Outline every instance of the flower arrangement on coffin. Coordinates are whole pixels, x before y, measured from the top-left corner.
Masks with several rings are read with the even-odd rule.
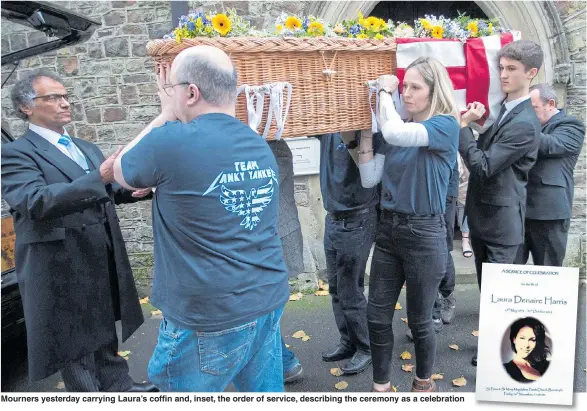
[[[164,36],[164,39],[175,39],[179,44],[183,38],[207,37],[230,37],[257,36],[259,35],[254,28],[251,28],[250,23],[240,16],[238,16],[235,9],[228,9],[226,13],[210,13],[206,14],[202,12],[192,13],[180,17],[178,25],[172,33]]]
[[[334,30],[337,35],[344,37],[362,39],[371,38],[378,39],[382,39],[386,37],[392,37],[394,25],[392,21],[385,22],[384,20],[373,16],[366,18],[359,11],[357,18],[350,20],[345,20],[341,23],[336,25]]]
[[[314,16],[300,16],[283,13],[276,19],[274,30],[258,30],[251,26],[249,22],[237,14],[235,9],[227,9],[226,13],[191,13],[180,18],[177,28],[171,33],[163,37],[174,39],[179,43],[182,39],[200,37],[243,37],[247,36],[258,37],[339,37],[361,39],[382,39],[391,37],[402,38],[409,37],[465,40],[472,38],[500,34],[507,31],[499,27],[497,20],[479,19],[474,19],[464,14],[452,19],[441,16],[428,15],[415,21],[413,27],[407,23],[388,21],[372,16],[366,18],[359,12],[356,18],[338,23],[333,26],[321,19]]]
[[[469,38],[473,38],[504,33],[504,29],[498,26],[497,20],[475,19],[463,14],[455,19],[447,19],[442,16],[438,17],[432,15],[428,15],[415,21],[415,37],[424,38],[439,38],[453,39],[465,41]]]
[[[288,15],[283,13],[276,19],[275,26],[275,30],[273,33],[265,32],[265,36],[303,37],[336,37],[337,35],[329,24],[323,20],[312,16],[302,17],[295,15]]]

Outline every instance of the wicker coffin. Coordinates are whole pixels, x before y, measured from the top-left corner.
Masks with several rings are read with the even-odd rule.
[[[368,103],[369,90],[363,83],[384,74],[396,73],[395,39],[387,38],[383,40],[335,38],[240,38],[203,38],[185,39],[179,44],[174,40],[153,40],[147,46],[148,54],[158,62],[170,62],[183,49],[198,45],[210,45],[220,48],[230,55],[238,71],[239,83],[257,86],[273,82],[287,82],[291,84],[293,91],[289,110],[282,137],[295,137],[341,131],[346,131],[371,128],[371,115]],[[248,124],[245,97],[241,93],[237,105],[237,118]],[[265,112],[258,132],[263,133],[269,103],[267,99],[265,106]],[[330,79],[322,73],[326,68],[337,72]],[[276,128],[273,120],[268,138],[273,138]]]

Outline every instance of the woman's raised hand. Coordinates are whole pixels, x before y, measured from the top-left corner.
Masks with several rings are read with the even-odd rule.
[[[383,90],[387,92],[392,93],[396,90],[399,84],[399,79],[394,75],[383,75],[378,78],[378,91]]]

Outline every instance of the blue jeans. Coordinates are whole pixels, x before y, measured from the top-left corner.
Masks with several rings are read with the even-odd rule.
[[[283,372],[286,373],[294,368],[299,364],[299,360],[296,358],[295,354],[288,349],[285,345],[283,338],[281,336],[282,356]]]
[[[162,391],[181,392],[223,392],[232,381],[239,392],[284,392],[280,330],[279,323],[283,311],[282,307],[249,323],[225,330],[213,332],[205,332],[182,328],[164,318],[161,322],[157,344],[148,366],[149,379]]]

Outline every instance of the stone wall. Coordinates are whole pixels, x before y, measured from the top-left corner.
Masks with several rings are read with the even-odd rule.
[[[568,51],[571,65],[569,81],[566,88],[565,109],[568,113],[581,119],[585,122],[587,118],[586,107],[587,77],[586,54],[586,9],[587,3],[583,1],[556,1],[555,5],[563,25],[568,47]],[[575,169],[575,197],[573,205],[573,219],[571,224],[565,264],[569,266],[578,266],[582,268],[582,275],[585,276],[585,264],[587,255],[586,238],[586,209],[587,205],[586,182],[587,165],[586,148],[585,143],[582,152]]]
[[[304,14],[309,8],[311,4],[318,2],[304,1],[225,1],[221,2],[215,1],[188,1],[190,11],[194,10],[207,12],[222,11],[222,5],[226,9],[232,8],[236,9],[238,15],[243,17],[259,30],[264,29],[270,29],[274,28],[274,24],[277,17],[283,12],[294,14]]]

